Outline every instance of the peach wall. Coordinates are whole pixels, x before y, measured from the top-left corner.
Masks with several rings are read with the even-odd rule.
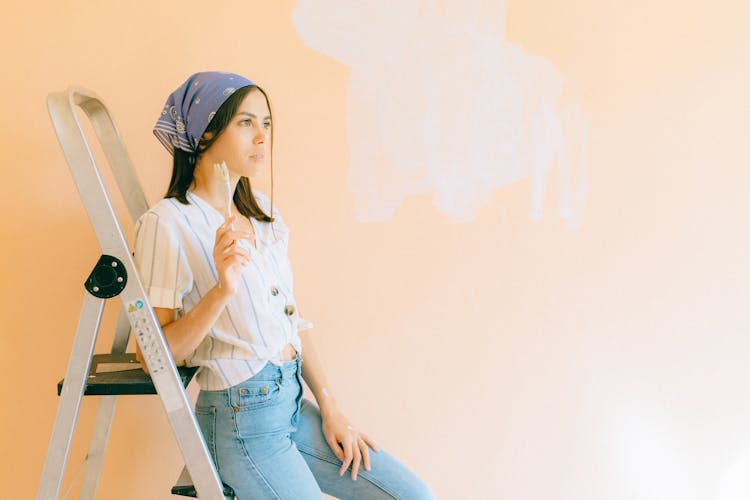
[[[292,21],[296,2],[156,2],[100,3],[83,1],[34,3],[13,0],[5,3],[0,29],[4,52],[0,122],[4,179],[0,186],[3,226],[0,349],[6,354],[6,378],[0,387],[1,499],[34,497],[56,409],[55,383],[64,373],[83,295],[82,283],[100,253],[46,114],[45,96],[74,83],[96,90],[112,110],[151,203],[159,198],[169,177],[168,157],[149,132],[167,94],[191,72],[207,69],[235,70],[261,83],[270,93],[276,118],[275,197],[292,229],[291,251],[299,304],[312,322],[333,389],[350,418],[425,479],[440,499],[629,500],[736,500],[750,496],[750,404],[747,400],[749,240],[745,226],[750,209],[747,137],[750,78],[747,2],[621,2],[508,0],[504,39],[549,62],[575,88],[590,121],[588,193],[579,229],[571,229],[559,216],[560,193],[554,168],[543,201],[543,220],[531,221],[531,184],[527,178],[493,191],[471,219],[458,221],[434,208],[431,191],[407,196],[391,217],[379,222],[359,222],[355,216],[358,201],[348,182],[347,100],[351,68],[304,45]],[[98,497],[109,499],[165,499],[183,463],[157,398],[122,398],[119,403]],[[64,485],[68,484],[83,458],[96,410],[95,400],[84,401]],[[111,329],[116,308],[109,307],[104,324]],[[110,340],[107,328],[98,349],[104,352]],[[450,10],[460,2],[434,2]]]

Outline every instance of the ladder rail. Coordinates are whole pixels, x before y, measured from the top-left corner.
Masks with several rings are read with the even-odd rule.
[[[87,115],[104,150],[132,217],[138,217],[148,208],[128,156],[106,106],[93,92],[79,87],[70,87],[65,91],[48,95],[48,108],[58,139],[103,254],[115,257],[125,266],[128,278],[125,287],[119,296],[133,330],[179,446],[200,498],[208,500],[224,500],[221,483],[198,425],[158,322],[137,273],[132,256],[120,226],[75,110],[78,105]],[[48,468],[46,461],[37,499],[57,498],[70,444],[68,440],[61,471],[58,460]],[[52,446],[60,447],[63,442],[56,422],[47,457],[60,454]],[[57,412],[70,413],[68,400],[61,399]],[[65,388],[76,389],[66,376]],[[85,385],[80,388],[79,406]],[[90,364],[93,343],[86,364]],[[115,339],[116,344],[122,345],[122,339]]]
[[[91,500],[95,499],[103,465],[105,453],[114,416],[118,396],[102,396],[99,405],[89,450],[86,456],[87,464],[81,490],[81,500]],[[111,351],[113,354],[126,352],[129,335],[130,325],[125,309],[121,307],[119,313]]]
[[[120,134],[105,105],[94,93],[79,87],[70,87],[67,92],[71,100],[71,106],[77,105],[85,112],[93,127],[116,182],[118,188],[128,208],[131,218],[135,222],[149,207],[145,194],[139,182],[131,160]]]
[[[105,302],[86,293],[77,328],[66,372],[65,381],[60,397],[47,454],[43,468],[39,491],[37,496],[37,500],[50,500],[58,498],[64,473],[85,387],[98,330]]]
[[[79,500],[95,500],[97,492],[106,450],[113,421],[118,396],[101,396],[98,407],[94,429],[86,459],[86,469],[82,484]]]

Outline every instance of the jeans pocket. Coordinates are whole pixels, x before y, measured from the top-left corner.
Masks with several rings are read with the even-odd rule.
[[[237,392],[237,396],[236,407],[241,411],[258,409],[273,405],[278,400],[281,391],[278,382],[271,380],[262,380],[256,381],[250,380],[242,383]]]
[[[237,435],[240,439],[267,437],[286,434],[292,431],[291,422],[296,404],[292,389],[295,385],[286,383],[280,387],[275,381],[260,381],[251,385],[243,384],[239,392],[239,405],[234,408],[234,416]],[[241,389],[248,389],[243,395]]]
[[[217,408],[213,406],[206,407],[196,406],[195,411],[196,419],[209,451],[218,471],[219,465],[216,450],[216,418]]]

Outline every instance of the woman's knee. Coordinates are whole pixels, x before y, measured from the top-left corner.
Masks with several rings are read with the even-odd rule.
[[[429,486],[420,479],[419,480],[412,482],[407,490],[402,494],[404,495],[398,498],[401,498],[412,500],[434,500],[434,495]]]
[[[412,500],[434,500],[435,496],[431,489],[418,475],[389,455],[386,460],[372,465],[372,472],[367,472],[368,476],[372,474],[372,481],[380,486],[383,490],[389,494],[388,498],[392,497],[397,499]],[[381,451],[377,453],[383,453],[382,449]]]

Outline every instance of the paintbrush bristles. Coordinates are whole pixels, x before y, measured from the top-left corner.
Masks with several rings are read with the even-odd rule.
[[[225,162],[220,163],[222,164],[214,164],[214,173],[217,181],[222,184],[222,191],[224,199],[222,205],[226,210],[225,218],[229,218],[231,215],[231,206],[232,202],[231,183],[228,168]]]

